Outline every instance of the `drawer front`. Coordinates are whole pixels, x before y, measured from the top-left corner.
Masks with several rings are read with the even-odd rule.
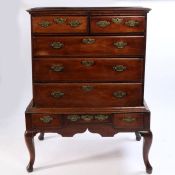
[[[94,16],[92,17],[91,18],[91,32],[94,33],[133,33],[144,32],[145,28],[145,17],[139,16]]]
[[[56,128],[61,127],[62,123],[62,120],[60,115],[56,115],[44,114],[32,114],[32,127],[35,128]]]
[[[64,116],[64,119],[65,123],[72,124],[87,123],[111,123],[111,115],[109,114],[72,114]]]
[[[91,82],[95,81],[102,82],[107,81],[105,82],[116,81],[121,81],[126,82],[124,81],[140,82],[142,81],[143,67],[143,61],[144,60],[135,58],[136,59],[118,58],[87,58],[89,59],[84,58],[80,58],[62,59],[64,58],[56,59],[51,58],[47,59],[37,59],[33,60],[33,78],[35,82],[55,82],[78,81]]]
[[[115,127],[121,129],[144,129],[144,114],[142,113],[128,113],[130,114],[124,113],[126,114],[114,114],[113,119],[112,117],[112,122]]]
[[[34,105],[37,107],[105,107],[110,106],[108,107],[127,106],[141,106],[142,104],[142,84],[140,83],[104,83],[62,83],[58,84],[54,83],[56,84],[34,84],[34,91],[33,89],[34,97]]]
[[[35,33],[86,33],[87,31],[87,17],[85,16],[36,16],[32,17],[32,32]]]
[[[87,56],[104,56],[102,57],[109,56],[123,56],[127,55],[136,56],[143,56],[144,54],[144,36],[108,36],[102,37],[103,36],[98,36],[72,37],[67,36],[63,37],[33,37],[33,55],[37,57],[42,56]]]

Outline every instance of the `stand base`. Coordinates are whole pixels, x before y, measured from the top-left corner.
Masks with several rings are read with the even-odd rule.
[[[25,139],[27,147],[29,151],[30,156],[30,160],[27,169],[28,172],[32,172],[35,158],[35,152],[33,139],[36,134],[40,132],[39,140],[44,140],[44,133],[48,133],[52,132],[61,134],[62,136],[71,137],[75,134],[84,132],[88,129],[91,133],[98,133],[104,137],[111,137],[120,132],[135,132],[137,142],[140,141],[142,136],[144,140],[143,149],[143,157],[146,168],[146,172],[151,175],[152,171],[152,167],[149,162],[148,156],[152,141],[152,133],[150,130],[150,112],[146,105],[139,107],[125,107],[119,108],[115,107],[109,108],[103,108],[100,112],[100,108],[85,108],[77,109],[69,108],[65,109],[61,108],[38,108],[32,107],[32,102],[28,107],[26,111],[26,126]]]

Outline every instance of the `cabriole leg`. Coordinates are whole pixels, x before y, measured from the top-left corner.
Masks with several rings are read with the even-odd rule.
[[[149,174],[153,173],[152,172],[152,167],[149,161],[149,157],[148,156],[152,142],[152,136],[153,138],[152,133],[151,131],[147,132],[142,132],[140,133],[143,138],[144,138],[143,147],[143,157],[146,168],[146,172]]]
[[[25,135],[25,141],[29,152],[30,158],[29,164],[28,164],[27,168],[26,168],[28,172],[32,172],[33,170],[33,166],[35,159],[35,152],[34,141],[34,137],[36,133],[31,132],[27,132],[26,130]]]

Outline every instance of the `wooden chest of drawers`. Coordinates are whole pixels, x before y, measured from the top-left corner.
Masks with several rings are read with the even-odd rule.
[[[37,133],[41,133],[39,138],[44,140],[44,133],[51,132],[62,134],[64,136],[72,136],[77,133],[81,133],[88,129],[92,132],[98,133],[104,136],[112,136],[119,132],[135,132],[137,140],[144,138],[143,155],[147,173],[152,173],[152,168],[148,159],[148,155],[152,140],[152,133],[150,130],[150,112],[144,101],[144,74],[145,62],[146,40],[146,28],[147,14],[150,9],[146,8],[126,8],[34,8],[29,10],[31,17],[32,47],[33,99],[26,110],[26,126],[25,139],[30,155],[30,162],[26,169],[30,172],[33,171],[33,167],[35,156],[33,138]]]

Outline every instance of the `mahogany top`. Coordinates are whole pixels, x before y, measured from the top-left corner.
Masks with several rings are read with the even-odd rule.
[[[150,8],[136,7],[38,7],[36,8],[32,8],[28,10],[27,11],[31,14],[49,14],[58,13],[56,14],[63,13],[69,13],[73,12],[75,14],[83,13],[86,14],[89,12],[92,14],[99,14],[97,13],[104,14],[112,14],[113,12],[117,13],[116,12],[122,13],[143,14],[147,13],[151,10]]]

